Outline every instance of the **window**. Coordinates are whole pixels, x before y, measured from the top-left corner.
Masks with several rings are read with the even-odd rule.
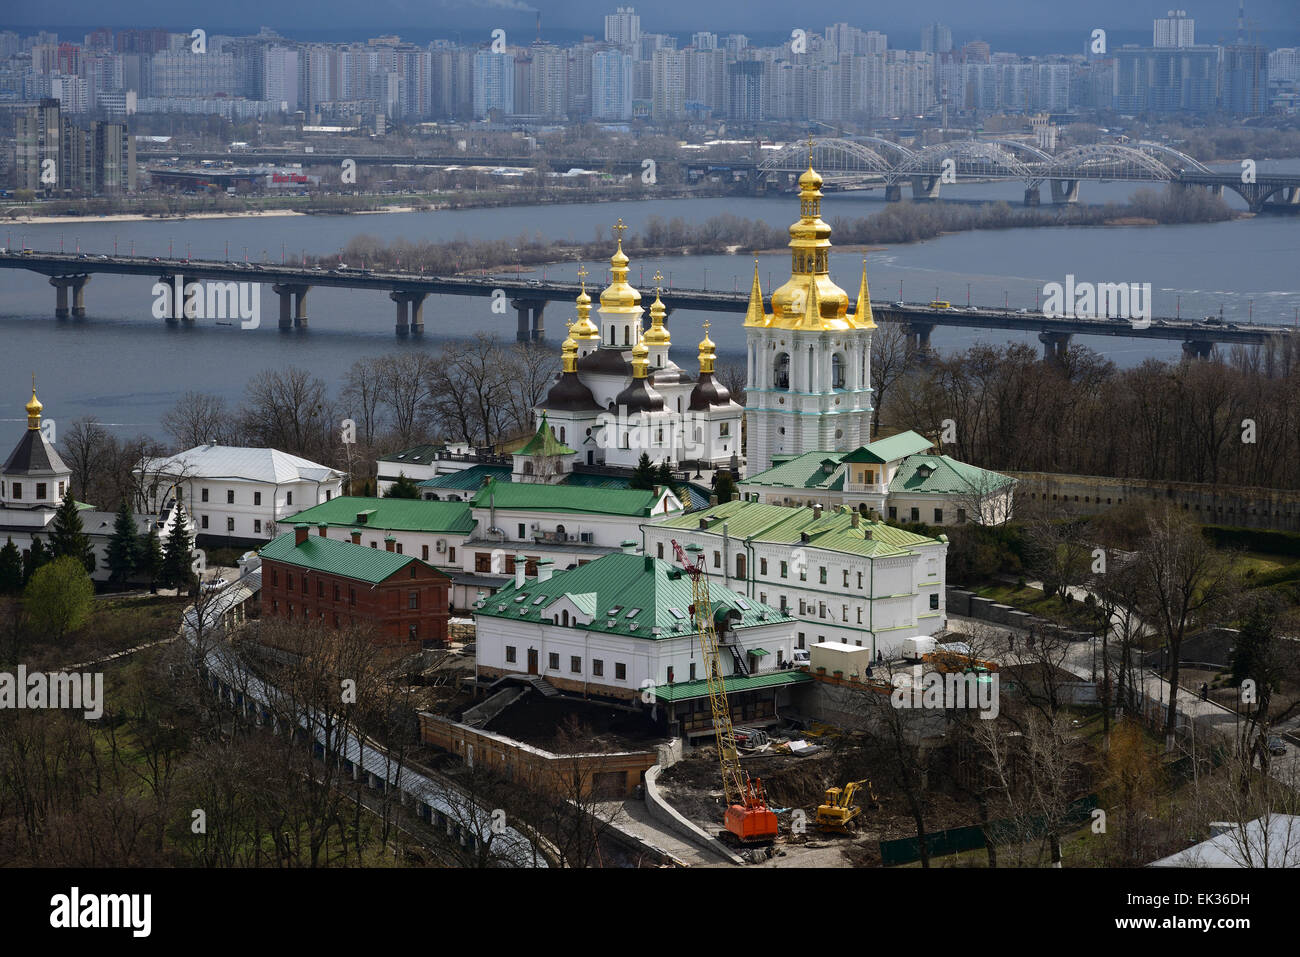
[[[919,507],[913,507],[910,511],[911,521],[915,522],[919,522]]]
[[[592,659],[592,675],[596,677],[603,677],[603,660],[599,659]]]
[[[720,551],[716,550],[713,553],[713,565],[716,569],[721,567],[721,555]]]
[[[890,506],[888,509],[888,518],[891,520],[897,520],[897,508],[894,506]]]
[[[865,474],[866,478],[866,484],[871,485],[875,485],[875,474],[874,470],[866,470]]]
[[[930,595],[929,605],[931,610],[939,610],[939,596],[937,592]]]
[[[420,592],[413,590],[408,593],[408,609],[414,610],[419,608],[419,593]]]
[[[827,568],[824,566],[819,566],[819,584],[827,584]]]
[[[235,532],[235,519],[232,517],[227,517],[226,524],[226,528],[227,532]]]
[[[209,502],[209,489],[205,487],[201,489],[201,502]]]
[[[475,572],[480,573],[492,573],[490,553],[475,552]]]
[[[745,556],[739,553],[736,557],[736,578],[744,580],[746,576],[746,567]]]
[[[206,514],[201,517],[201,527],[206,530],[209,526],[209,518]]]
[[[780,578],[784,579],[788,577],[788,563],[785,561],[780,561]]]
[[[235,500],[235,493],[233,489],[229,489],[231,490],[227,490],[226,499],[227,504],[234,504]]]
[[[760,592],[759,599],[760,603],[765,604],[767,603],[767,594],[764,592]]]
[[[255,491],[253,494],[253,504],[256,506],[260,506],[262,503],[261,499],[263,494],[259,491]]]
[[[36,497],[39,501],[45,499],[47,495],[47,483],[36,483]]]
[[[349,587],[349,605],[356,605],[356,592],[354,587]]]
[[[689,680],[693,681],[696,680],[696,663],[690,663],[689,668]]]
[[[522,540],[526,538],[526,528],[525,523],[518,523],[518,538]]]
[[[516,646],[505,646],[505,659],[507,663],[516,663]]]
[[[662,560],[664,557],[664,546],[662,542],[657,543],[657,557]]]
[[[548,670],[559,670],[560,666],[560,657],[558,653],[551,652],[548,656]]]
[[[805,633],[799,632],[797,638],[798,643],[797,647],[800,649],[805,649]]]
[[[806,603],[804,599],[800,597],[798,605],[798,612],[801,616],[805,614],[806,608]]]
[[[862,609],[859,607],[857,610],[857,624],[862,624]]]
[[[332,490],[325,490],[325,499],[327,502],[331,500],[332,496]]]
[[[768,574],[767,563],[767,558],[759,558],[760,566],[760,575],[765,576]]]
[[[255,519],[253,523],[254,530],[255,534],[260,534],[262,531],[262,523],[260,519]]]
[[[957,513],[957,520],[958,524],[964,524],[966,521],[966,510],[963,508],[958,508]]]
[[[274,587],[278,585],[278,571],[274,567],[271,571],[271,585]]]
[[[337,603],[340,599],[340,593],[341,591],[339,583],[333,583],[333,600]]]
[[[317,598],[324,598],[324,583],[323,579],[317,578]]]
[[[719,437],[729,437],[730,433],[729,429],[730,423],[726,421],[724,421],[719,424]]]
[[[790,387],[790,357],[788,353],[783,353],[777,356],[774,369],[773,382],[775,388],[788,390]]]
[[[860,591],[863,587],[863,574],[860,570],[857,574],[857,586]]]
[[[943,520],[943,510],[938,508],[934,509],[934,524],[942,524]]]
[[[824,602],[818,602],[819,613],[819,617],[823,619],[827,618],[826,610],[826,606]]]
[[[61,480],[58,484],[58,489],[59,497],[62,498],[65,493],[65,487],[66,483]]]
[[[806,564],[800,564],[799,571],[799,577],[800,581],[807,581],[807,568]]]
[[[13,495],[14,499],[22,499],[22,483],[18,482],[13,482]]]
[[[845,389],[845,383],[844,358],[838,353],[832,356],[832,380],[831,385],[832,389]]]
[[[671,685],[674,681],[675,674],[673,666],[669,666],[666,673],[667,683]]]
[[[421,545],[421,559],[428,562],[429,554],[428,544]]]
[[[293,495],[292,491],[286,492],[286,505],[293,505]]]
[[[448,563],[454,565],[456,561],[456,555],[454,547],[449,547],[448,552]]]
[[[582,660],[580,656],[571,656],[570,665],[571,673],[578,674],[582,672]]]
[[[848,605],[842,605],[842,621],[847,622],[848,620]]]
[[[396,545],[396,554],[403,554],[403,543],[399,542]],[[414,569],[412,569],[412,577],[414,577]]]
[[[302,590],[303,594],[308,594],[309,588],[308,576],[304,572],[302,579]]]

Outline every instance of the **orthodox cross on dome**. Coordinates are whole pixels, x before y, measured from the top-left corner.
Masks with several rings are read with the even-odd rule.
[[[584,263],[580,263],[577,275],[580,281],[582,290],[585,292],[585,280],[588,274]]]
[[[652,278],[656,285],[655,287],[657,296],[661,293],[663,277],[661,270],[656,270],[656,272]]]
[[[710,321],[706,318],[703,323],[703,327],[706,339],[708,336],[708,332],[710,325]]]
[[[813,166],[814,144],[814,136],[810,133],[807,141],[808,151],[808,164],[810,170]]]
[[[621,247],[622,234],[630,227],[626,226],[621,218],[619,218],[616,225],[611,229],[617,233],[617,240]]]

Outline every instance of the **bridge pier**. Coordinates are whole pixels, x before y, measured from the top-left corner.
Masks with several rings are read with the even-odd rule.
[[[165,323],[170,326],[175,324],[185,317],[185,277],[180,275],[169,275],[163,274],[159,280],[168,290],[166,295],[168,306],[165,317]]]
[[[517,341],[523,343],[539,343],[545,340],[543,317],[544,309],[546,304],[546,300],[535,300],[513,299],[510,304],[517,310]]]
[[[302,286],[295,290],[294,295],[294,326],[300,329],[308,327],[308,318],[306,312],[306,297],[310,286]]]
[[[1078,204],[1080,180],[1055,180],[1051,181],[1051,193],[1053,205]]]
[[[1059,364],[1063,362],[1072,337],[1071,333],[1049,331],[1039,332],[1038,338],[1043,344],[1045,361]]]
[[[1038,207],[1041,203],[1040,187],[1036,186],[1030,186],[1025,189],[1024,196],[1024,205],[1027,207]]]
[[[1182,348],[1185,356],[1189,358],[1196,358],[1207,359],[1211,355],[1214,343],[1210,341],[1200,340],[1187,340],[1182,343]]]
[[[56,289],[56,305],[55,312],[56,318],[65,319],[70,315],[76,318],[85,318],[84,288],[91,278],[87,273],[73,276],[54,276],[49,278],[49,283]],[[68,295],[69,287],[73,293],[73,304],[69,310]]]
[[[923,361],[932,357],[931,334],[935,324],[909,320],[902,323],[902,329],[907,338],[908,347],[909,351],[913,352]]]
[[[885,201],[888,203],[900,202],[902,197],[901,188],[901,184],[894,183],[886,186],[885,193]]]
[[[938,200],[940,192],[940,177],[936,175],[913,175],[911,179],[912,195],[913,201],[926,200]]]
[[[390,293],[390,298],[396,303],[396,324],[395,328],[397,336],[405,336],[409,334],[422,335],[424,331],[424,324],[422,312],[423,302],[428,293],[398,290]]]

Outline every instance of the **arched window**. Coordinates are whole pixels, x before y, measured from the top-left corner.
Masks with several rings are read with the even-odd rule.
[[[775,388],[784,389],[790,389],[790,357],[788,353],[781,353],[777,355],[774,370],[774,376],[773,380]]]
[[[623,345],[626,346],[630,345],[630,326],[624,326],[624,341]]]
[[[560,434],[559,439],[562,444],[565,440],[565,427],[561,426],[560,430]]]
[[[566,530],[564,524],[557,524],[556,528],[556,532],[557,536],[565,534]]]
[[[843,356],[839,353],[832,354],[831,365],[831,388],[841,390],[845,388],[845,361]]]
[[[565,610],[562,610],[562,619],[561,619],[563,627],[568,627],[569,623],[569,614],[566,608]]]

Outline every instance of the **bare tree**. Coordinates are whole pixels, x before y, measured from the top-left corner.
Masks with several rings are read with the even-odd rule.
[[[212,442],[221,445],[236,444],[235,421],[223,398],[211,393],[187,391],[174,406],[162,415],[161,424],[175,443],[178,451],[192,448]]]

